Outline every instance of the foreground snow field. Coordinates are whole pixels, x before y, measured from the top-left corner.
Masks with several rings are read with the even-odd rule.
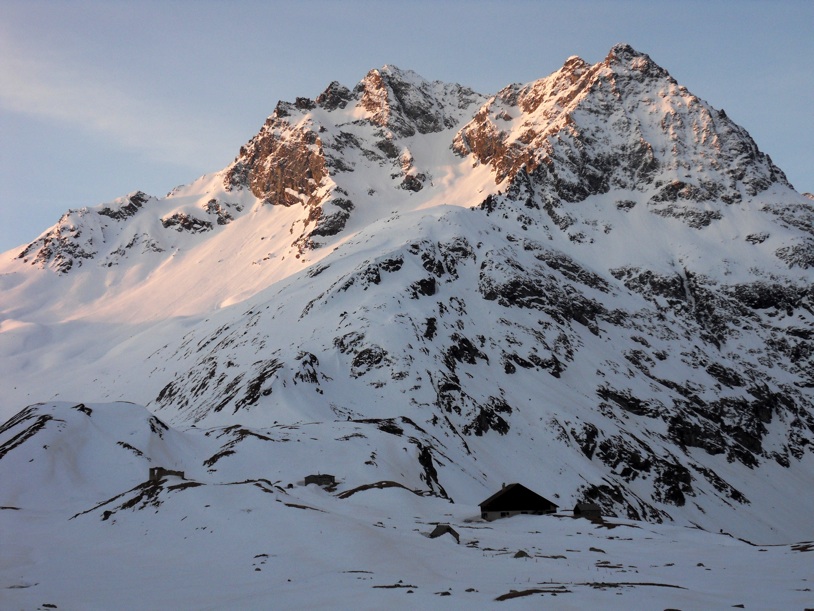
[[[518,516],[486,523],[475,503],[454,503],[428,494],[422,483],[401,477],[404,449],[375,438],[375,427],[348,421],[261,431],[243,430],[239,437],[257,445],[250,451],[222,454],[228,430],[192,428],[184,432],[165,427],[145,410],[132,404],[84,405],[56,404],[32,409],[24,420],[2,431],[0,531],[3,535],[0,565],[0,591],[4,609],[65,609],[474,608],[500,605],[512,608],[726,609],[741,604],[750,609],[804,609],[814,602],[814,542],[769,546],[702,529],[609,518],[596,522],[573,517],[568,510],[545,516]],[[322,463],[329,470],[339,466],[335,457],[307,458],[317,448],[364,430],[383,467],[362,466],[354,473],[336,473],[338,484],[332,491],[303,483],[304,469]],[[188,467],[183,476],[148,481],[148,466],[159,463],[172,468]],[[448,523],[460,534],[460,544],[449,533],[433,540],[427,537],[437,523]],[[381,481],[394,482],[390,487],[364,487]]]

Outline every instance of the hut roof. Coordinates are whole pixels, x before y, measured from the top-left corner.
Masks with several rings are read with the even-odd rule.
[[[556,511],[557,505],[522,485],[518,483],[512,483],[505,486],[500,490],[479,504],[481,511],[487,512],[502,511],[537,510],[541,510],[548,511],[552,510]]]

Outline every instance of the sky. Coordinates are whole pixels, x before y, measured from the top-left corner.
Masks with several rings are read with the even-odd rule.
[[[614,43],[625,42],[646,53],[688,89],[741,124],[784,172],[798,191],[814,192],[814,35],[814,0],[706,0],[702,1],[546,0],[305,0],[283,2],[244,0],[82,1],[0,0],[0,253],[25,244],[55,223],[67,209],[100,204],[139,189],[157,197],[206,173],[223,169],[258,130],[279,100],[316,96],[334,79],[352,88],[370,69],[389,64],[414,70],[428,79],[460,83],[488,95],[513,82],[525,83],[552,74],[573,54],[593,63],[603,60]]]

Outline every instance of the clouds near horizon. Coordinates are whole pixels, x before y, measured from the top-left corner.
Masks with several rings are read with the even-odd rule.
[[[208,116],[197,109],[175,106],[148,89],[130,83],[103,67],[75,62],[68,57],[42,57],[6,36],[0,39],[0,81],[4,84],[0,91],[0,106],[4,110],[60,125],[70,125],[159,161],[185,166],[184,160],[200,156],[200,135],[205,129],[210,139],[218,139],[218,121],[216,116]],[[226,134],[221,134],[223,147],[235,148]]]

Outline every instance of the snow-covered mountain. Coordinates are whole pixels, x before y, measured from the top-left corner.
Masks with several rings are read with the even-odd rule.
[[[549,77],[486,96],[390,66],[370,71],[353,90],[335,82],[317,97],[281,103],[229,167],[157,198],[138,192],[100,206],[70,211],[32,243],[6,254],[0,264],[0,356],[5,388],[0,408],[7,419],[0,460],[6,506],[29,507],[79,486],[65,513],[102,516],[149,505],[159,492],[144,484],[148,465],[184,469],[198,485],[249,482],[286,501],[271,482],[289,482],[319,469],[337,472],[339,495],[385,480],[465,508],[475,505],[506,481],[522,481],[567,509],[585,498],[620,518],[696,526],[765,542],[789,542],[811,537],[807,511],[814,500],[814,209],[741,127],[683,87],[646,55],[620,44],[595,66],[573,57]],[[79,406],[131,400],[152,411],[116,418],[104,408],[105,427],[98,428]],[[106,477],[90,476],[95,455],[104,456]],[[28,408],[32,402],[70,401]]]

